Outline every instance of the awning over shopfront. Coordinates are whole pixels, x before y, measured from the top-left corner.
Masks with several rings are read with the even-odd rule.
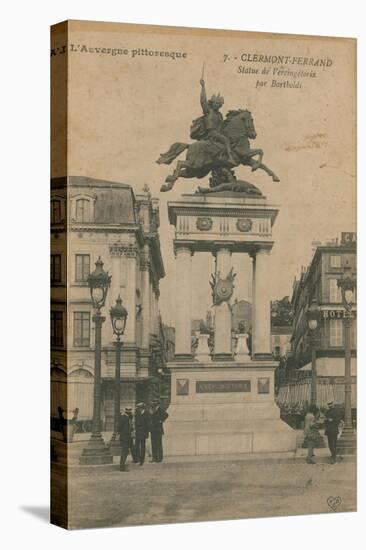
[[[276,401],[280,408],[304,408],[311,402],[311,378],[306,378],[301,380],[284,383],[280,386]],[[324,378],[318,377],[317,382],[317,406],[322,408],[326,406],[327,402],[332,401],[337,405],[344,405],[344,381],[340,382],[339,379],[330,377]],[[357,405],[356,384],[356,380],[354,379],[351,387],[352,391],[352,406],[354,409]]]

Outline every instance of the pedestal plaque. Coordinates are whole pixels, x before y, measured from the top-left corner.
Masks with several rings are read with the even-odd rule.
[[[251,384],[250,380],[211,380],[207,381],[196,381],[196,393],[219,393],[242,392],[251,392]]]

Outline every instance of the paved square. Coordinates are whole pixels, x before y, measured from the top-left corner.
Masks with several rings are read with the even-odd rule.
[[[130,472],[120,473],[117,465],[101,467],[74,467],[69,470],[69,516],[70,528],[84,528],[229,519],[322,513],[336,513],[356,510],[356,466],[355,462],[310,465],[295,463],[270,464],[228,461],[224,462],[207,462],[146,464],[142,467],[130,463]],[[330,504],[336,503],[335,512],[327,502],[331,496]]]

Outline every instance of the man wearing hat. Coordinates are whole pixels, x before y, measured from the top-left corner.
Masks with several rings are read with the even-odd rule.
[[[163,453],[162,436],[164,433],[163,427],[163,423],[168,417],[168,413],[160,407],[159,400],[152,400],[152,408],[150,417],[151,421],[150,429],[151,435],[152,457],[151,462],[162,462],[163,458]]]
[[[135,416],[135,446],[136,458],[141,466],[142,466],[145,460],[146,439],[148,438],[150,430],[150,420],[148,411],[146,409],[145,403],[141,402],[137,404]]]
[[[121,451],[120,462],[120,471],[129,471],[125,464],[129,451],[134,459],[135,454],[134,451],[132,433],[133,429],[132,422],[132,407],[125,407],[124,412],[120,416],[119,428],[120,438]]]
[[[330,400],[327,404],[328,409],[325,413],[325,435],[327,436],[329,449],[331,453],[331,463],[335,465],[337,458],[337,442],[340,420],[340,416],[337,410],[334,406],[334,402]]]

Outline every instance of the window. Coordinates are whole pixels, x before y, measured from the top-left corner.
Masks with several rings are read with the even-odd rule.
[[[341,266],[341,256],[339,255],[331,255],[330,258],[330,267],[333,268],[340,268]]]
[[[74,347],[90,347],[90,312],[74,312]]]
[[[90,273],[90,255],[86,254],[76,254],[75,259],[75,280],[78,282],[86,282]]]
[[[341,319],[330,319],[329,324],[330,322],[330,342],[329,340],[330,346],[343,346],[343,320]]]
[[[57,199],[53,199],[52,201],[51,199],[51,223],[60,223],[61,221],[61,200]]]
[[[342,299],[341,290],[338,286],[338,280],[336,279],[329,279],[329,299],[330,303],[342,303]]]
[[[63,346],[63,311],[51,311],[51,346]]]
[[[76,220],[80,222],[89,222],[90,220],[90,201],[87,199],[80,199],[76,200]]]
[[[51,271],[51,284],[56,283],[60,283],[61,281],[61,255],[57,254],[52,254],[50,258],[51,258],[50,273]]]

